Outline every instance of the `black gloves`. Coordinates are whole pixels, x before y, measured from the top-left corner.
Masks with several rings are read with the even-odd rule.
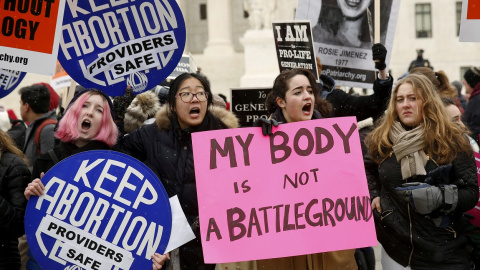
[[[272,133],[272,126],[273,126],[277,127],[279,124],[276,120],[272,119],[267,119],[261,118],[258,120],[260,124],[261,122],[262,132],[264,136],[271,135]]]
[[[385,58],[386,60],[387,51],[385,47],[380,43],[377,43],[372,46],[372,53],[373,59],[375,62],[375,68],[379,70],[384,70],[386,67]]]
[[[432,213],[435,210],[439,210],[446,214],[448,214],[456,208],[458,201],[458,190],[456,185],[442,185],[439,187],[430,185],[426,183],[412,182],[414,183],[408,183],[396,188],[398,195],[402,196],[404,200],[409,202],[413,209],[417,212],[424,215]]]
[[[452,164],[449,164],[445,165],[441,165],[433,170],[431,170],[427,175],[427,177],[424,182],[430,185],[437,185],[435,186],[441,185],[445,185],[452,184],[450,180],[450,173],[452,166]]]

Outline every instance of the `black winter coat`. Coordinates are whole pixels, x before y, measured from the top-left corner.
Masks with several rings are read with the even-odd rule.
[[[182,130],[179,125],[175,115],[168,115],[167,106],[163,106],[156,114],[156,123],[144,126],[128,134],[118,143],[115,149],[127,153],[143,162],[158,176],[167,192],[169,197],[177,195],[183,210],[197,238],[180,247],[180,257],[181,269],[213,269],[215,265],[205,265],[203,261],[203,253],[201,247],[201,239],[199,234],[198,217],[198,206],[191,135],[194,132],[232,128],[238,127],[238,120],[232,113],[217,107],[209,109],[203,122],[199,126]]]
[[[471,98],[468,103],[463,115],[462,116],[462,120],[470,130],[472,133],[471,137],[478,143],[479,142],[480,128],[480,94],[478,94]],[[480,88],[480,84],[478,87]]]
[[[16,155],[10,152],[4,152],[1,154],[0,167],[0,269],[20,269],[20,257],[18,249],[18,238],[24,234],[24,219],[27,201],[24,195],[24,191],[30,180],[31,173],[24,161]]]
[[[51,168],[58,162],[72,155],[86,151],[93,150],[110,150],[110,147],[104,143],[99,141],[90,141],[88,144],[80,148],[71,143],[60,142],[60,144],[52,149],[58,161],[53,160],[51,156],[48,152],[41,155],[39,157],[36,161],[33,167],[32,176],[32,180],[39,178],[42,172],[46,173]]]
[[[323,83],[322,98],[326,100],[332,104],[332,113],[327,117],[357,116],[357,121],[361,121],[371,117],[375,120],[382,116],[388,105],[393,84],[393,79],[390,75],[387,80],[375,80],[373,87],[374,94],[367,96],[359,96],[359,97],[347,94],[346,92],[335,88],[335,81],[330,77],[326,75],[321,75],[320,79],[321,79]]]
[[[396,193],[395,188],[406,182],[424,182],[426,176],[421,175],[406,179],[406,181],[402,179],[400,163],[396,161],[396,156],[393,154],[385,160],[377,167],[367,165],[373,163],[366,163],[366,170],[371,199],[380,196],[382,212],[380,213],[374,209],[373,214],[376,227],[377,238],[391,258],[403,266],[410,265],[414,270],[445,269],[465,270],[469,269],[469,262],[464,252],[466,241],[463,225],[462,213],[474,207],[477,203],[479,190],[474,159],[464,154],[460,154],[453,162],[451,183],[458,186],[458,204],[455,210],[450,214],[451,222],[447,228],[436,227],[428,215],[422,215],[413,210],[408,203]],[[438,166],[430,159],[425,166],[427,173]]]

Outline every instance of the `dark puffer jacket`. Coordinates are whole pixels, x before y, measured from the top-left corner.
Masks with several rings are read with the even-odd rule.
[[[373,94],[366,96],[359,96],[359,97],[347,94],[346,92],[335,88],[335,81],[331,77],[322,74],[320,78],[323,84],[321,94],[323,99],[326,100],[332,104],[332,113],[327,117],[333,117],[356,116],[358,121],[361,121],[371,117],[375,120],[381,116],[382,116],[388,105],[391,94],[393,83],[393,79],[390,75],[386,80],[375,79],[373,86]]]
[[[458,186],[458,204],[455,210],[450,214],[451,222],[447,228],[436,227],[428,215],[422,215],[413,210],[408,203],[396,193],[395,188],[406,182],[424,182],[426,176],[417,176],[406,180],[402,179],[400,163],[396,161],[396,157],[394,153],[377,167],[366,170],[371,199],[380,196],[382,212],[373,211],[378,239],[387,253],[397,262],[404,266],[410,265],[414,270],[441,269],[448,269],[465,270],[470,269],[468,260],[464,252],[466,241],[463,228],[462,213],[474,207],[478,199],[478,186],[475,163],[473,159],[465,154],[460,154],[453,162],[451,183]],[[425,166],[427,173],[438,166],[430,159]]]
[[[32,180],[39,178],[42,172],[46,173],[49,170],[58,162],[72,155],[83,152],[93,150],[110,150],[110,147],[104,143],[99,141],[92,140],[84,146],[80,148],[74,144],[69,142],[62,142],[58,145],[52,149],[55,157],[59,160],[53,160],[51,155],[48,152],[41,155],[39,157],[36,161],[33,167],[32,176]]]
[[[472,97],[471,97],[468,103],[464,113],[462,116],[462,121],[465,123],[472,133],[471,137],[478,143],[479,142],[480,128],[480,94],[478,94]],[[473,91],[474,93],[480,91],[480,83],[477,85]]]
[[[15,154],[8,152],[1,153],[0,168],[0,269],[20,269],[20,257],[18,249],[18,238],[24,234],[24,218],[27,201],[24,195],[24,191],[30,180],[31,175],[27,166],[23,160]]]
[[[184,245],[180,249],[180,255],[181,269],[213,269],[215,265],[209,266],[204,264],[198,225],[198,208],[191,133],[202,131],[232,128],[238,127],[238,119],[230,112],[218,107],[213,107],[208,110],[205,119],[199,126],[182,130],[179,125],[175,115],[168,115],[167,106],[163,106],[156,114],[156,123],[144,126],[128,134],[118,143],[115,149],[127,153],[143,162],[158,176],[170,197],[177,195],[183,210],[197,238]]]

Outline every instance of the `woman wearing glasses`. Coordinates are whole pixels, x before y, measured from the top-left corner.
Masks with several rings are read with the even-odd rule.
[[[143,162],[152,169],[162,182],[169,196],[177,195],[187,218],[196,236],[193,240],[179,248],[180,269],[214,269],[215,265],[204,264],[198,220],[198,210],[191,133],[195,132],[238,127],[238,119],[231,113],[222,108],[212,106],[212,94],[208,83],[201,75],[190,73],[184,73],[176,78],[171,85],[166,106],[162,107],[156,115],[156,122],[136,130],[126,135],[117,146],[119,150],[124,151]],[[153,269],[161,269],[166,256],[156,254],[153,259]]]

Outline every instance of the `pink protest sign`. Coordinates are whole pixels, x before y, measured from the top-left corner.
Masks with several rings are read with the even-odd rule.
[[[200,220],[200,226],[205,263],[218,263],[275,258],[377,245],[359,137],[355,117],[348,117],[307,121],[285,124],[273,129],[273,136],[263,136],[260,127],[211,131],[192,134]]]
[[[478,202],[476,206],[467,212],[467,213],[472,215],[474,218],[469,222],[476,226],[479,227],[480,227],[480,197]],[[475,152],[474,152],[477,169],[477,176],[479,184],[480,186],[480,154]]]

